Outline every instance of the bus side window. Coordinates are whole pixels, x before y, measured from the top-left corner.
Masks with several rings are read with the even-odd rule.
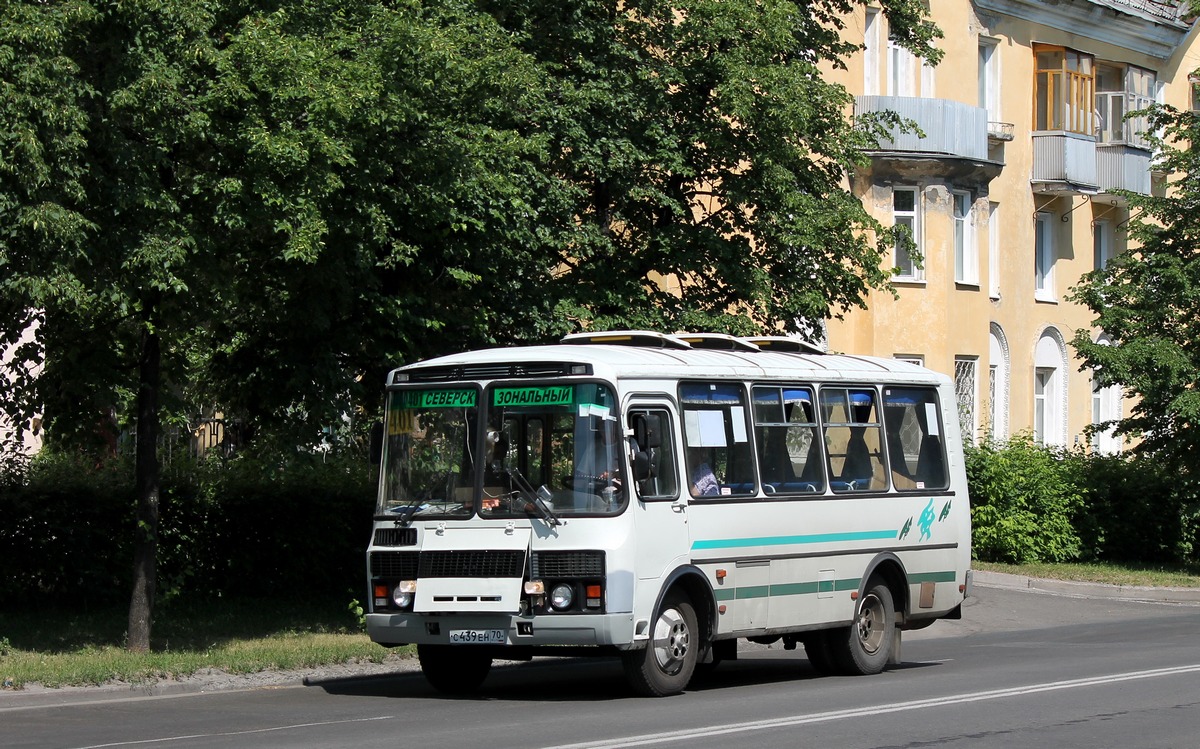
[[[948,488],[944,442],[942,435],[936,390],[929,388],[912,388],[890,387],[884,390],[884,415],[888,444],[888,454],[892,469],[893,483],[897,491],[923,491]]]
[[[680,388],[685,446],[686,480],[693,497],[733,496],[754,496],[757,490],[753,452],[747,426],[746,393],[740,384],[714,383],[681,383]]]
[[[825,432],[825,444],[829,461],[831,485],[835,492],[858,491],[879,491],[888,488],[884,469],[883,440],[875,390],[867,388],[822,388],[820,395]]]
[[[629,444],[638,494],[644,500],[675,499],[680,493],[674,448],[676,443],[670,413],[664,409],[630,410],[629,417],[629,426],[635,433]],[[638,479],[639,466],[644,466],[645,478]]]
[[[811,387],[756,386],[753,391],[754,406],[755,436],[758,449],[760,477],[767,495],[819,494],[824,492],[825,482],[823,462],[821,456]]]

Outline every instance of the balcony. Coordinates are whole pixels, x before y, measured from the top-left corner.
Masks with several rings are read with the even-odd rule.
[[[1102,191],[1125,190],[1145,195],[1151,195],[1151,151],[1121,143],[1105,143],[1096,146],[1098,185]]]
[[[1094,137],[1072,132],[1056,131],[1036,131],[1032,133],[1033,147],[1033,162],[1031,180],[1036,191],[1060,194],[1096,193],[1099,189],[1096,141]]]
[[[902,119],[914,122],[923,134],[893,130],[888,139],[880,140],[879,151],[905,154],[947,157],[978,161],[987,161],[989,128],[988,115],[985,109],[945,99],[886,96],[857,96],[855,106],[856,115],[868,113],[893,111]]]

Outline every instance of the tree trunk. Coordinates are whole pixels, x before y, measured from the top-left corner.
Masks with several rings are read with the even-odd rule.
[[[137,490],[137,537],[133,575],[133,588],[129,612],[127,649],[144,653],[149,650],[156,589],[157,548],[159,524],[160,470],[157,453],[158,423],[158,401],[161,359],[160,340],[152,324],[153,308],[147,311],[139,362],[139,384],[137,406],[135,481]]]

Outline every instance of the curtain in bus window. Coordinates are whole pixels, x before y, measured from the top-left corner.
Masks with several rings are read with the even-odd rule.
[[[683,383],[680,387],[685,445],[685,460],[688,471],[687,477],[692,495],[696,497],[752,495],[756,493],[753,455],[746,421],[747,410],[744,390],[740,384],[722,383]]]
[[[874,390],[863,388],[822,388],[820,397],[825,430],[825,442],[830,474],[830,484],[835,492],[860,491],[878,491],[886,488],[881,428]]]
[[[939,411],[936,391],[931,388],[904,388],[892,387],[884,389],[884,420],[887,434],[888,452],[893,484],[897,491],[924,491],[945,489],[948,485],[945,454],[939,418]]]
[[[758,449],[760,479],[767,494],[808,494],[823,493],[825,486],[824,471],[820,455],[812,389],[807,387],[758,386],[753,389],[755,426],[754,431]]]

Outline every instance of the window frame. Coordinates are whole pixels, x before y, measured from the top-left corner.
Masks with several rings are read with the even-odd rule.
[[[902,225],[900,221],[906,221],[905,225],[909,227],[912,246],[922,258],[923,257],[922,226],[922,208],[923,190],[917,186],[892,186],[892,210],[893,226]],[[910,251],[901,247],[904,238],[898,237],[893,246],[893,254],[894,280],[906,282],[923,282],[925,279],[923,267],[914,260]],[[913,206],[911,210],[897,210],[896,205],[896,197],[898,193],[911,194],[913,199]],[[904,264],[901,263],[901,252],[905,255]]]
[[[1053,214],[1046,212],[1039,212],[1035,215],[1034,258],[1034,291],[1036,301],[1057,302],[1055,287],[1055,267],[1056,261],[1053,237]]]
[[[955,263],[955,283],[975,286],[979,286],[979,275],[978,248],[976,237],[973,200],[970,191],[951,190],[952,208],[952,219],[954,223]]]
[[[1065,46],[1034,43],[1033,47],[1034,61],[1034,100],[1032,129],[1037,132],[1060,131],[1095,137],[1096,124],[1095,105],[1095,56]],[[1043,56],[1056,56],[1058,65],[1046,65]]]

